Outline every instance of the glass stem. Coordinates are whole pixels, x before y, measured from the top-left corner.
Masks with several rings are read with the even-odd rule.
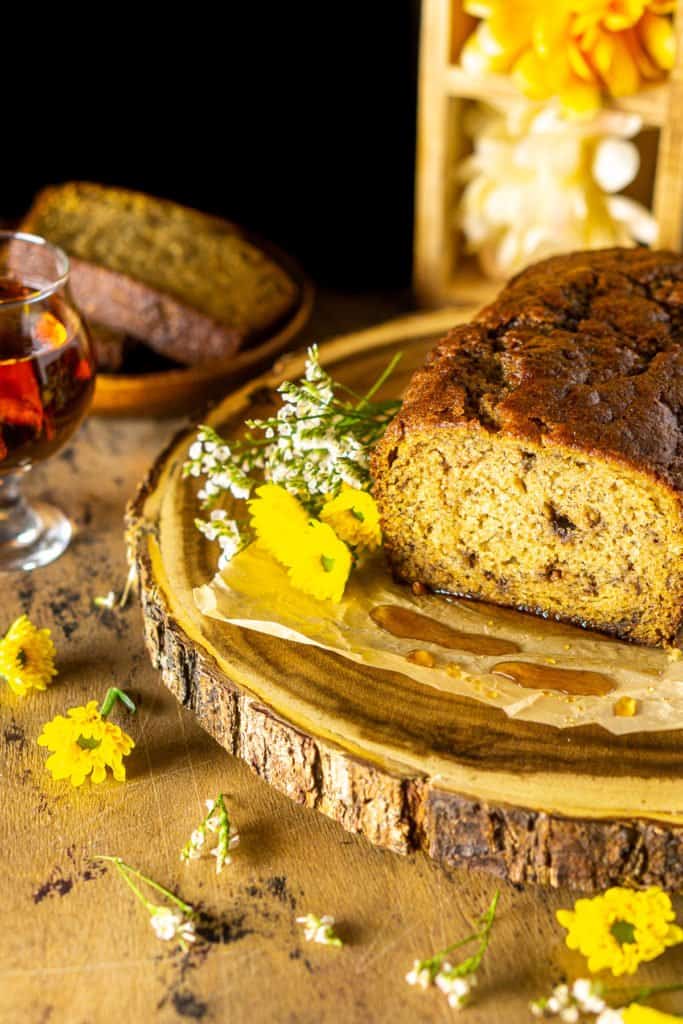
[[[24,543],[31,543],[31,534],[37,534],[40,528],[40,523],[23,496],[20,487],[20,474],[15,473],[0,477],[0,544]]]

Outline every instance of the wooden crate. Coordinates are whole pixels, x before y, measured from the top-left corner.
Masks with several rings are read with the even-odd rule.
[[[417,298],[425,307],[461,301],[487,301],[499,286],[483,276],[472,259],[464,258],[453,222],[455,203],[453,167],[463,151],[462,110],[468,100],[500,100],[519,95],[516,85],[505,75],[472,77],[456,64],[463,44],[476,22],[463,12],[461,0],[422,0],[419,78],[414,245],[414,286]],[[655,128],[659,131],[652,207],[659,226],[659,244],[664,248],[683,249],[683,0],[678,0],[676,18],[677,62],[666,81],[619,100],[607,101],[612,108],[639,114],[645,128]]]

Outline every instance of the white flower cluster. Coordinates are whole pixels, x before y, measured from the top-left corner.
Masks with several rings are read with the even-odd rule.
[[[326,498],[337,495],[344,484],[363,490],[368,489],[371,483],[369,461],[371,449],[381,437],[400,403],[395,401],[374,402],[373,396],[392,371],[397,361],[396,357],[365,396],[358,396],[334,381],[320,365],[316,346],[309,349],[303,378],[297,382],[285,382],[278,389],[282,403],[276,414],[268,419],[253,419],[246,422],[249,433],[228,443],[211,426],[201,426],[188,452],[183,475],[205,479],[198,497],[204,508],[211,508],[222,498],[247,499],[259,482],[269,482],[280,486],[296,497],[312,515],[317,515]],[[209,520],[196,520],[197,528],[209,539],[217,541],[221,547],[221,569],[252,538],[248,527],[222,510],[215,510]]]
[[[405,977],[408,984],[418,986],[424,990],[435,984],[447,997],[449,1005],[455,1009],[462,1009],[469,1003],[473,988],[477,985],[476,973],[487,951],[494,922],[500,893],[496,891],[490,905],[477,921],[477,930],[428,959],[414,961],[412,968]],[[475,952],[453,967],[447,956],[455,950],[473,942],[478,943]]]
[[[321,918],[314,914],[310,913],[296,919],[298,923],[304,925],[304,936],[306,941],[318,943],[324,945],[339,947],[343,945],[342,941],[336,934],[334,930],[335,919],[329,915],[323,915]]]
[[[156,935],[160,940],[167,941],[178,940],[182,945],[195,942],[197,938],[193,921],[188,917],[175,910],[162,906],[157,906],[151,910],[150,922]]]
[[[240,456],[236,457],[236,452],[209,427],[201,425],[196,439],[189,448],[187,461],[185,465],[186,474],[195,477],[203,476],[207,478],[205,485],[199,492],[198,496],[201,501],[208,504],[224,492],[230,492],[235,499],[243,499],[249,497],[253,484],[248,475],[251,470],[258,467],[253,465],[248,458]]]
[[[219,569],[223,569],[245,545],[245,538],[239,524],[235,519],[231,519],[225,510],[214,509],[211,513],[208,521],[195,518],[195,524],[198,530],[210,541],[217,541],[221,549],[221,553],[218,564]]]
[[[284,487],[307,505],[311,505],[311,496],[336,494],[344,483],[363,490],[369,486],[369,446],[377,439],[374,417],[368,418],[368,410],[337,401],[333,381],[319,364],[317,348],[310,348],[304,379],[298,383],[286,382],[278,389],[284,402],[275,417],[266,421],[250,421],[249,426],[263,429],[266,438],[274,443],[266,450],[265,467],[267,479]]]
[[[639,163],[638,149],[630,139],[642,129],[639,116],[605,109],[597,118],[568,120],[553,106],[524,101],[496,109],[484,104],[475,105],[466,117],[466,131],[473,141],[473,152],[462,161],[457,172],[463,187],[456,215],[457,225],[464,233],[468,250],[475,252],[486,275],[505,280],[532,262],[559,252],[631,244],[635,241],[650,245],[656,243],[657,225],[651,213],[640,203],[619,193],[635,179]]]
[[[425,961],[414,960],[412,969],[406,976],[406,981],[411,985],[415,985],[425,990],[434,983],[446,996],[449,1004],[453,1009],[463,1009],[470,1000],[472,990],[477,984],[477,977],[475,973],[464,974],[448,962],[439,963],[439,957]]]
[[[476,973],[463,978],[453,973],[453,968],[446,962],[435,978],[435,984],[447,997],[449,1005],[455,1009],[463,1009],[469,1001],[472,989],[477,985]]]
[[[583,1015],[595,1017],[595,1024],[624,1024],[620,1011],[608,1007],[602,995],[602,985],[588,979],[582,978],[574,981],[571,988],[566,984],[557,985],[549,997],[540,999],[530,1004],[530,1010],[533,1016],[546,1019],[555,1017],[566,1024],[577,1024]]]
[[[198,827],[192,832],[189,840],[180,853],[180,859],[186,862],[200,858],[206,849],[207,832],[217,834],[217,842],[215,847],[209,851],[216,859],[216,873],[220,874],[224,866],[229,865],[231,861],[230,852],[239,845],[240,837],[232,828],[223,794],[219,794],[217,800],[206,800],[207,815]]]

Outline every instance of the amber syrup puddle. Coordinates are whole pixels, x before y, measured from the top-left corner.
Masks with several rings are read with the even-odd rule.
[[[584,696],[604,696],[614,691],[616,687],[613,681],[607,676],[601,673],[585,670],[570,670],[527,662],[509,661],[497,663],[491,671],[495,674],[512,680],[525,688],[545,690],[552,690],[566,694]]]
[[[487,656],[494,656],[518,652],[522,649],[514,642],[478,634],[462,632],[430,617],[400,606],[388,605],[379,605],[371,610],[370,616],[375,624],[396,637],[413,639],[454,650],[460,650]]]

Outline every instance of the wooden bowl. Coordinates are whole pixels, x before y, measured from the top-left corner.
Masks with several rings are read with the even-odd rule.
[[[277,356],[291,346],[310,318],[314,301],[314,286],[295,260],[270,243],[260,241],[260,245],[286,269],[300,287],[300,298],[297,307],[272,335],[244,348],[227,358],[189,367],[135,375],[99,373],[97,379],[92,414],[115,417],[135,416],[149,418],[187,414],[199,408],[209,400],[225,394],[226,390],[241,383],[270,366]]]

